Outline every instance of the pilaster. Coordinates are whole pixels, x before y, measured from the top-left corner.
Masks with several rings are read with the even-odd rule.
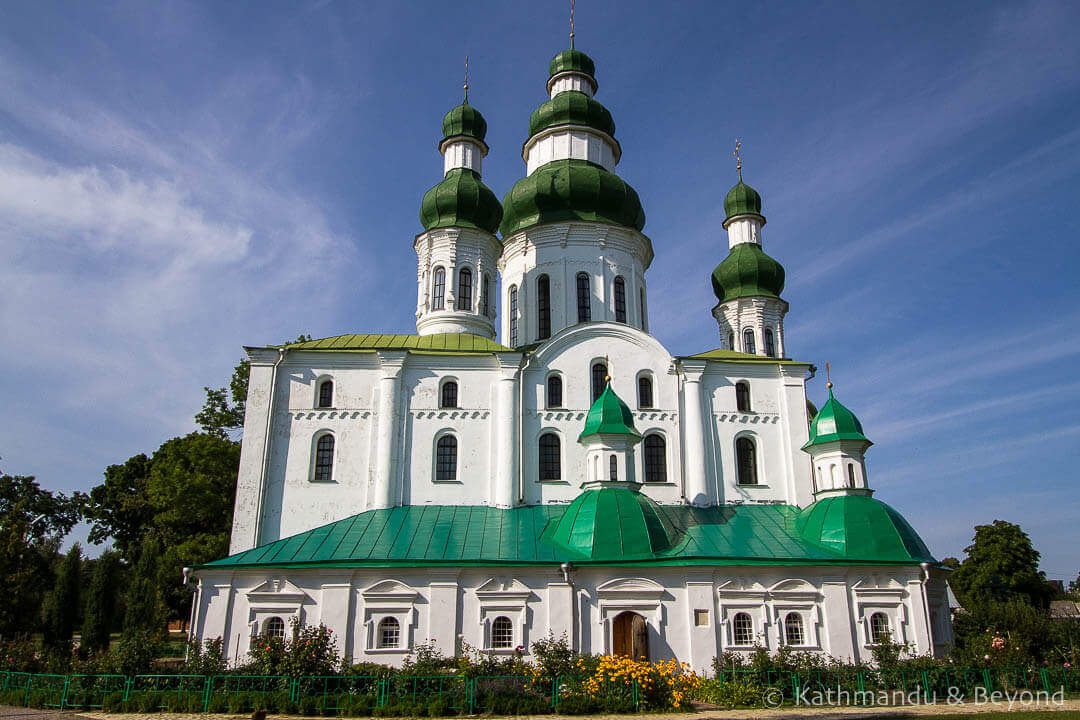
[[[397,500],[395,477],[397,468],[396,447],[399,414],[401,374],[407,355],[405,351],[381,351],[377,353],[380,364],[380,370],[376,449],[376,470],[372,495],[367,505],[369,509],[382,509],[396,506]]]

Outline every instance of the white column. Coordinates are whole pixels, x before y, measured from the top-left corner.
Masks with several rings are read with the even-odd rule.
[[[318,605],[319,617],[319,622],[333,630],[334,634],[342,643],[337,649],[342,655],[351,655],[349,645],[350,637],[350,604],[353,595],[352,586],[348,576],[326,577],[322,583],[321,600]]]
[[[852,621],[852,610],[847,582],[844,578],[826,578],[822,584],[823,602],[821,608],[824,614],[823,649],[834,657],[853,662],[867,659],[856,657],[855,650],[857,642],[857,630]]]
[[[429,584],[429,600],[427,624],[429,637],[439,652],[448,657],[454,657],[457,653],[457,637],[459,621],[459,586],[456,572],[448,575],[437,574],[433,576]]]
[[[275,362],[279,361],[280,353],[275,349],[249,350],[250,370],[244,427],[245,441],[242,445],[229,553],[234,554],[256,547],[259,543],[259,532],[264,512],[263,501],[266,491],[269,444],[273,432],[272,421],[273,399],[276,381]]]
[[[495,412],[493,416],[496,451],[495,485],[493,493],[493,504],[497,507],[512,507],[516,496],[517,474],[516,470],[518,410],[519,356],[507,354],[497,356],[500,367],[500,373],[496,388]]]
[[[684,360],[681,365],[684,379],[683,390],[684,435],[684,491],[687,501],[692,504],[701,506],[710,504],[711,500],[708,495],[708,486],[705,465],[705,436],[702,410],[701,379],[706,365],[705,361],[692,362]]]
[[[574,589],[571,583],[563,581],[560,577],[560,581],[548,582],[547,593],[548,630],[556,639],[564,634],[569,645],[574,651],[578,649],[575,631],[574,614]]]
[[[702,675],[710,670],[712,661],[719,653],[718,615],[715,601],[714,584],[707,575],[691,579],[686,581],[687,603],[687,619],[690,641],[690,663],[693,670]],[[696,624],[696,612],[704,609],[707,613],[707,623],[701,626]]]
[[[394,480],[396,465],[396,443],[401,374],[406,356],[406,352],[377,352],[382,372],[379,384],[379,399],[377,420],[376,467],[372,496],[367,504],[368,509],[390,508],[396,505],[395,485]]]

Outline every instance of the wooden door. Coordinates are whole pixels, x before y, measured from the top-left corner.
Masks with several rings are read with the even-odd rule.
[[[630,657],[637,660],[648,660],[648,640],[647,625],[645,619],[639,614],[627,611],[618,615],[614,620],[612,628],[612,654],[619,656]]]

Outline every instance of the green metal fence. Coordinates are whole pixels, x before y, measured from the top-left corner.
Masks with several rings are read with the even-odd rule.
[[[0,672],[0,699],[2,703],[43,708],[191,712],[249,712],[256,709],[312,715],[367,715],[379,708],[400,708],[410,714],[420,706],[444,712],[507,714],[554,712],[563,700],[581,692],[582,677],[485,676],[471,678],[452,676],[307,676],[303,677],[227,675],[67,675]],[[787,702],[794,702],[801,693],[847,692],[847,703],[871,693],[903,693],[906,697],[971,699],[978,692],[1027,691],[1053,693],[1063,689],[1066,694],[1080,692],[1080,673],[1073,667],[1046,668],[935,668],[922,671],[842,668],[830,670],[798,671],[731,670],[717,674],[721,683],[740,682],[779,690]],[[608,698],[629,709],[640,709],[639,689],[635,681],[630,686],[608,689],[620,696]]]

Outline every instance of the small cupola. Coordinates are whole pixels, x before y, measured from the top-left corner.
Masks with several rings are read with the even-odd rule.
[[[863,431],[862,425],[854,413],[834,398],[831,380],[827,385],[829,395],[826,402],[810,422],[809,439],[801,448],[812,457],[815,492],[815,497],[823,495],[869,495],[873,492],[868,485],[864,453],[872,444]]]
[[[577,440],[586,447],[587,483],[639,483],[634,475],[633,448],[643,438],[634,426],[632,412],[611,387],[611,378],[607,376],[605,389],[592,405],[586,417],[584,429]]]

